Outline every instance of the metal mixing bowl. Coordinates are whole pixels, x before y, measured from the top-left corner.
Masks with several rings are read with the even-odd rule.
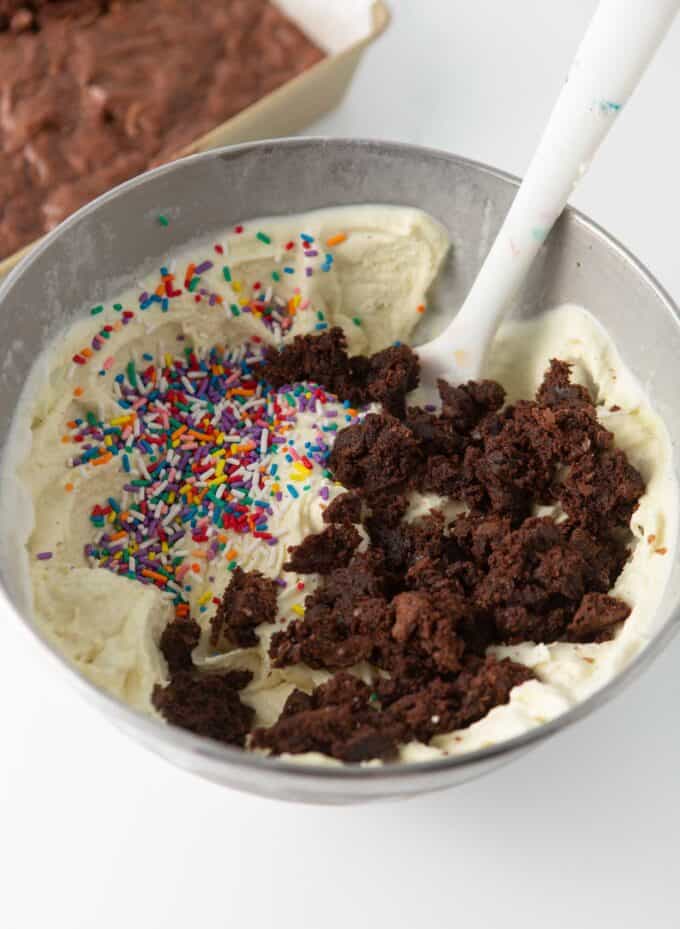
[[[444,325],[445,313],[460,305],[512,200],[518,181],[500,172],[449,154],[398,144],[350,140],[295,139],[251,144],[206,153],[168,165],[126,183],[84,208],[47,236],[0,286],[0,442],[4,443],[31,361],[60,329],[83,312],[83,308],[115,297],[119,287],[160,266],[171,251],[181,249],[197,236],[216,234],[244,219],[363,202],[405,204],[420,207],[437,217],[448,229],[454,246],[433,301],[439,311],[429,314],[419,335],[422,341]],[[219,783],[267,796],[308,802],[343,803],[423,793],[453,786],[500,766],[593,711],[634,678],[670,640],[680,620],[680,568],[675,564],[650,644],[617,679],[560,718],[519,737],[469,754],[427,763],[367,768],[303,766],[252,755],[196,736],[141,715],[107,695],[84,679],[47,643],[23,607],[20,587],[7,561],[0,562],[0,579],[13,616],[33,633],[37,645],[52,652],[64,674],[119,727],[172,762]],[[612,334],[625,362],[647,389],[653,404],[666,421],[675,446],[680,438],[680,400],[676,372],[680,349],[680,325],[677,307],[641,264],[591,221],[569,209],[553,231],[512,311],[526,318],[554,305],[570,301],[587,307]],[[171,218],[167,228],[158,227],[158,214]],[[0,528],[11,544],[11,525]]]

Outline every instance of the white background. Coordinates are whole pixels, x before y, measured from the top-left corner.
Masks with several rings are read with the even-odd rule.
[[[65,685],[5,616],[0,629],[0,860],[0,924],[9,928],[235,926],[316,929],[322,927],[550,927],[554,929],[673,927],[680,925],[678,856],[680,755],[680,640],[676,641],[645,675],[612,704],[508,768],[450,792],[405,803],[360,808],[328,809],[286,805],[233,793],[176,770],[118,734]],[[389,34],[371,51],[343,108],[313,129],[331,135],[381,136],[444,148],[522,174],[594,4],[593,0],[389,0],[396,17]],[[677,300],[680,296],[680,249],[675,222],[680,202],[680,107],[680,20],[573,201],[627,244],[655,272]]]

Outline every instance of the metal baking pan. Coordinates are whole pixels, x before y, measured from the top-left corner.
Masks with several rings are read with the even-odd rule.
[[[276,5],[328,54],[325,59],[179,151],[177,158],[221,146],[294,134],[337,106],[348,89],[355,71],[365,51],[385,30],[390,20],[390,13],[383,0],[338,0],[330,3],[325,0],[275,0]],[[8,273],[36,243],[34,242],[0,262],[0,277]]]

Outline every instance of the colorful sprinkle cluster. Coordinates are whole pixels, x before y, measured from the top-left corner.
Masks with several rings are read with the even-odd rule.
[[[75,474],[117,460],[128,477],[122,498],[102,500],[89,515],[97,534],[84,551],[91,564],[160,588],[175,601],[178,616],[189,613],[187,574],[199,574],[217,558],[226,558],[231,571],[237,566],[239,553],[229,540],[245,534],[271,546],[277,543],[269,525],[274,503],[308,492],[315,469],[330,478],[325,466],[334,431],[355,419],[358,413],[312,384],[275,392],[258,379],[254,366],[261,360],[262,346],[257,337],[233,352],[216,347],[200,356],[188,347],[183,354],[156,359],[147,353],[114,376],[113,388],[121,414],[103,422],[91,411],[69,423],[62,442],[79,446],[71,462]],[[150,311],[170,312],[177,298],[189,295],[207,311],[221,311],[232,319],[248,313],[278,340],[292,327],[296,313],[308,310],[315,314],[313,328],[319,332],[329,328],[323,311],[313,308],[297,286],[284,298],[274,291],[279,284],[332,271],[335,260],[333,250],[347,241],[347,234],[340,232],[320,242],[306,232],[277,244],[269,280],[242,281],[229,261],[230,242],[213,244],[213,255],[187,264],[182,273],[172,265],[161,267],[157,285],[138,294],[135,311],[117,303],[89,343],[73,355],[70,375],[97,358],[99,377],[113,376],[116,366],[112,352],[115,334]],[[296,450],[294,437],[287,437],[301,412],[314,413],[315,440]],[[248,230],[254,242],[270,248],[273,237],[260,229]],[[213,593],[207,590],[198,603],[204,611]],[[101,303],[90,310],[94,318],[106,311]],[[329,499],[328,480],[320,487],[321,498]],[[38,560],[49,561],[53,552],[38,552]],[[247,228],[237,224],[233,234],[243,236]],[[64,486],[67,493],[75,490],[75,478]],[[167,227],[169,219],[161,213],[157,223]],[[73,396],[83,398],[85,388],[77,386]],[[363,319],[355,314],[351,322],[360,327]],[[284,483],[280,478],[283,470],[290,474]]]
[[[67,441],[78,444],[79,452],[72,460],[73,469],[106,464],[116,456],[129,478],[122,501],[111,497],[93,507],[89,518],[98,531],[95,541],[85,546],[85,554],[92,564],[158,587],[172,595],[179,616],[189,612],[184,579],[189,572],[202,573],[204,564],[226,556],[231,570],[236,566],[238,551],[231,546],[228,533],[252,536],[271,546],[277,542],[269,527],[273,503],[312,489],[309,482],[315,470],[330,479],[325,467],[332,437],[339,423],[353,422],[358,413],[314,385],[296,385],[288,390],[275,391],[258,378],[255,367],[262,359],[262,346],[256,338],[233,351],[214,348],[201,357],[188,347],[180,356],[167,355],[157,364],[151,355],[143,355],[143,364],[130,363],[114,382],[120,414],[105,422],[92,413],[68,423]],[[314,439],[299,450],[287,435],[303,411],[314,414]],[[279,482],[279,469],[285,460],[288,483]],[[213,594],[208,590],[199,602],[203,609]],[[328,500],[328,482],[321,487],[320,496]]]

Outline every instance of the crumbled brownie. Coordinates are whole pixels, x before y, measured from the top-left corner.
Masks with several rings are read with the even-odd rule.
[[[460,670],[465,643],[457,634],[457,628],[460,621],[470,610],[464,599],[453,593],[446,593],[440,590],[433,595],[424,591],[409,591],[397,595],[392,602],[395,618],[391,636],[404,647],[408,645],[412,649],[422,650],[432,661],[439,673],[454,673]]]
[[[363,381],[370,398],[381,401],[387,412],[373,413],[339,433],[328,462],[337,480],[352,489],[335,500],[323,515],[328,527],[293,548],[286,569],[321,575],[317,588],[305,598],[305,613],[272,636],[269,653],[274,668],[300,663],[335,674],[310,694],[293,690],[274,726],[253,731],[251,745],[277,754],[319,751],[347,762],[395,758],[400,745],[468,726],[510,699],[511,689],[533,678],[528,667],[486,655],[489,645],[530,641],[605,641],[630,612],[628,605],[608,595],[629,554],[624,531],[645,485],[599,421],[587,389],[570,383],[570,365],[553,360],[535,399],[503,407],[505,394],[499,385],[487,380],[453,387],[440,381],[441,412],[405,407],[404,395],[418,380],[410,353],[394,348],[365,361]],[[323,376],[346,391],[353,378],[343,340],[331,332],[326,338],[306,337],[272,358],[273,376],[282,382]],[[439,508],[412,522],[404,521],[412,489],[429,490],[467,502],[469,510],[449,522]],[[347,671],[362,661],[373,667],[370,687]],[[533,516],[537,504],[560,504],[553,516]],[[369,535],[368,549],[359,553],[359,521]],[[252,622],[236,623],[252,635]]]
[[[275,581],[256,571],[245,572],[241,567],[236,567],[215,614],[211,621],[211,644],[216,647],[224,641],[234,643],[240,647],[249,647],[257,644],[258,639],[254,629],[262,623],[273,623],[276,617],[277,603],[277,587]]]
[[[346,348],[346,335],[340,327],[333,327],[319,335],[300,335],[279,350],[273,347],[267,348],[260,375],[277,389],[301,381],[311,381],[319,384],[339,397],[356,405],[362,405],[369,400],[367,388],[370,360],[363,356],[349,357]]]
[[[309,535],[297,546],[289,548],[289,559],[283,566],[283,570],[306,574],[312,573],[327,574],[337,567],[346,566],[363,539],[354,525],[340,524],[332,524],[319,533]]]
[[[567,628],[567,636],[571,641],[582,642],[600,642],[612,638],[615,631],[615,627],[629,616],[631,611],[629,606],[622,601],[603,593],[591,593],[585,595],[581,604]]]
[[[566,362],[555,359],[551,359],[549,367],[537,392],[536,398],[539,403],[549,406],[561,406],[565,404],[581,406],[586,405],[592,406],[593,402],[589,392],[585,387],[571,383],[570,371],[572,366]]]
[[[367,496],[388,490],[398,491],[406,486],[421,463],[419,444],[409,429],[394,417],[387,414],[370,413],[359,423],[350,426],[338,433],[329,458],[329,466],[337,480],[347,487],[359,490]]]
[[[326,524],[357,524],[361,522],[362,502],[361,498],[358,494],[351,492],[346,492],[337,496],[328,506],[323,514],[323,519]]]
[[[163,631],[160,641],[160,649],[166,661],[171,674],[181,670],[189,670],[192,666],[192,651],[198,644],[200,637],[200,628],[194,619],[182,619],[178,618],[170,622]]]
[[[204,736],[226,743],[243,747],[254,718],[254,710],[241,702],[238,692],[246,686],[253,677],[248,671],[232,671],[225,673],[199,673],[183,670],[174,674],[167,686],[155,685],[152,695],[153,704],[168,722]]]
[[[407,345],[392,346],[369,357],[348,355],[346,337],[341,327],[334,327],[319,335],[296,336],[293,342],[278,350],[270,347],[266,352],[262,373],[263,378],[277,388],[300,381],[310,381],[320,384],[343,400],[348,400],[354,405],[363,405],[372,400],[381,402],[385,410],[396,417],[403,418],[406,411],[406,394],[418,385],[419,363],[416,354]]]
[[[398,746],[416,739],[425,742],[438,733],[445,733],[468,725],[484,716],[495,706],[508,702],[512,688],[533,678],[528,668],[509,661],[488,657],[484,659],[472,659],[454,682],[436,676],[425,685],[405,693],[389,679],[377,680],[373,689],[352,675],[340,673],[308,695],[301,696],[299,690],[292,693],[277,723],[267,729],[255,729],[250,745],[279,754],[318,751],[349,763],[355,763],[375,758],[390,760],[396,755]]]
[[[305,662],[312,667],[333,670],[350,667],[358,662],[373,657],[379,641],[389,641],[393,618],[386,595],[387,583],[383,556],[378,550],[365,553],[356,553],[347,567],[337,568],[323,578],[318,588],[305,599],[305,615],[273,635],[270,645],[270,655],[276,667]]]
[[[402,420],[406,413],[406,394],[418,386],[419,378],[419,363],[417,355],[406,344],[390,347],[370,357],[368,392],[371,399],[380,402],[386,412]]]
[[[598,534],[628,526],[633,513],[644,490],[644,483],[639,473],[628,461],[623,451],[614,449],[598,454],[590,451],[574,461],[556,493],[560,503],[572,522]]]
[[[487,656],[483,659],[473,659],[455,681],[455,688],[460,698],[460,706],[457,717],[456,728],[463,728],[481,719],[496,706],[508,703],[513,688],[533,679],[534,675],[527,667],[507,659],[499,660],[492,656]]]
[[[458,386],[453,386],[440,379],[437,383],[442,405],[441,416],[451,422],[459,432],[464,433],[471,431],[482,419],[486,414],[499,410],[503,405],[505,398],[505,391],[497,382],[486,380],[476,382],[472,381]]]
[[[381,732],[377,720],[377,711],[372,708],[370,687],[351,675],[342,673],[315,689],[306,702],[302,701],[295,690],[289,699],[295,701],[294,710],[287,704],[277,723],[268,729],[257,729],[252,733],[251,746],[269,750],[275,754],[289,753],[294,754],[315,751],[349,762],[358,762],[376,757],[387,760],[397,755],[397,742],[388,732]]]

